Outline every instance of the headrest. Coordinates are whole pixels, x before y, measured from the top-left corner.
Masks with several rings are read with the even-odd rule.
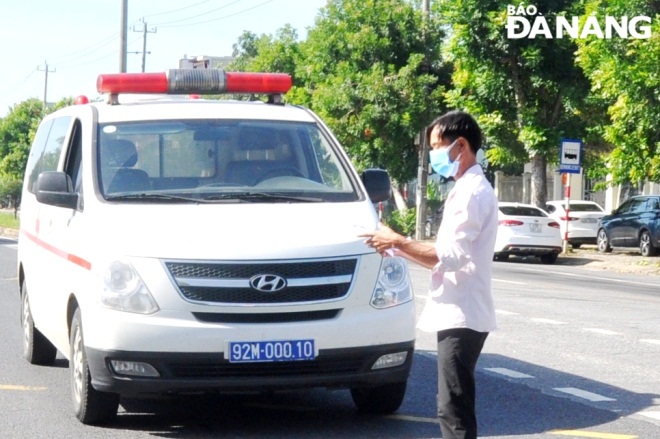
[[[122,139],[117,139],[113,140],[107,140],[101,143],[101,162],[105,167],[120,168],[132,167],[136,164],[138,159],[137,154],[137,150],[134,143],[128,140]]]
[[[278,144],[276,131],[274,129],[262,127],[252,127],[248,128],[244,128],[239,131],[238,138],[238,149],[247,151],[252,150],[272,150],[276,148]]]

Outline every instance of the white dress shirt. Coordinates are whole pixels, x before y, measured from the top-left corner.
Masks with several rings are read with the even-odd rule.
[[[424,331],[433,332],[454,328],[469,328],[479,332],[489,332],[496,329],[495,309],[491,291],[492,263],[498,224],[498,203],[492,187],[488,181],[479,165],[474,165],[459,178],[450,192],[444,206],[443,218],[437,234],[436,249],[439,261],[432,271],[429,295],[418,324],[418,328]]]

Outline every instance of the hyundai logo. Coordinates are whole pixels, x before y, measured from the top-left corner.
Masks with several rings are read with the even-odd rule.
[[[262,275],[257,275],[251,278],[249,282],[251,287],[256,290],[263,292],[274,292],[279,291],[286,287],[287,283],[285,279],[277,275],[265,274],[260,274]]]

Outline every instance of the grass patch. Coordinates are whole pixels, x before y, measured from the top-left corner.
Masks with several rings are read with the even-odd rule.
[[[0,227],[7,228],[15,229],[19,229],[20,222],[18,218],[14,218],[13,213],[5,212],[0,212]]]

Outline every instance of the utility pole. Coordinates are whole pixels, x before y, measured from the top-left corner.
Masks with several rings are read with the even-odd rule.
[[[426,197],[428,174],[428,141],[425,128],[422,128],[419,134],[419,159],[416,194],[416,228],[415,239],[422,240],[426,238],[426,210],[427,208]],[[422,28],[423,40],[426,41],[426,27],[428,24],[428,16],[430,12],[430,0],[423,0],[422,6],[423,18]],[[429,64],[428,55],[428,48],[425,46],[425,58],[423,62],[423,73],[428,73]]]
[[[45,60],[44,67],[42,70],[41,66],[37,66],[37,70],[40,71],[44,71],[45,73],[44,89],[43,100],[43,104],[44,110],[47,106],[47,100],[48,78],[48,73],[53,73],[57,71],[54,67],[51,71],[47,62]]]
[[[120,17],[120,49],[119,72],[124,74],[127,70],[127,14],[128,0],[122,0],[121,6]]]
[[[142,20],[143,28],[142,30],[137,29],[133,27],[133,32],[143,32],[143,47],[142,52],[133,52],[136,53],[142,53],[142,72],[145,72],[146,55],[151,53],[146,51],[147,37],[147,33],[156,33],[157,28],[153,28],[148,31],[147,24],[142,17],[141,22]]]

